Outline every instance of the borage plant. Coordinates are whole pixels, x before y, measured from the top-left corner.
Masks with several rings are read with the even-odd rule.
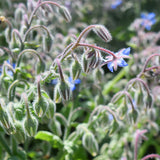
[[[105,26],[97,24],[87,26],[78,36],[71,34],[62,42],[64,44],[62,53],[57,44],[53,34],[57,29],[52,21],[54,13],[58,10],[59,14],[69,23],[72,19],[68,9],[64,6],[52,1],[43,1],[39,0],[38,2],[28,0],[26,6],[22,3],[18,4],[15,13],[14,19],[10,20],[3,16],[0,17],[1,25],[5,25],[4,33],[6,42],[6,46],[1,46],[1,68],[0,87],[1,87],[0,98],[0,131],[1,159],[69,159],[86,159],[97,156],[96,159],[103,157],[102,151],[105,150],[109,153],[107,158],[117,158],[124,157],[126,150],[116,155],[110,155],[112,147],[106,148],[107,141],[105,137],[116,136],[115,132],[123,131],[124,126],[129,120],[130,124],[136,125],[140,120],[139,115],[143,109],[137,106],[144,104],[145,109],[151,108],[153,104],[153,96],[147,84],[143,78],[146,72],[153,70],[158,74],[159,66],[153,66],[146,68],[150,59],[154,56],[159,56],[159,54],[152,55],[146,62],[142,71],[137,77],[130,80],[123,91],[117,92],[109,102],[105,97],[109,90],[105,88],[102,93],[103,86],[100,78],[104,76],[103,66],[108,68],[111,72],[116,71],[118,67],[124,67],[129,65],[124,59],[130,59],[131,47],[123,48],[115,53],[105,48],[100,47],[86,39],[91,30],[106,43],[112,40],[112,36]],[[137,141],[134,156],[126,155],[126,157],[133,157],[137,160]],[[130,137],[129,135],[137,129],[131,128],[126,137],[126,141]],[[153,154],[147,157],[159,157],[157,154]],[[118,146],[120,152],[123,148]],[[92,72],[95,82],[93,83]],[[128,63],[132,62],[132,58]],[[89,85],[92,81],[93,85]]]

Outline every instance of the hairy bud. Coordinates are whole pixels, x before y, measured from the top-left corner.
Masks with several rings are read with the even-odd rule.
[[[36,113],[38,117],[43,117],[46,113],[47,109],[48,111],[49,104],[47,100],[47,99],[42,96],[38,98],[34,101],[33,107],[34,105],[35,113]]]
[[[46,112],[46,116],[49,118],[53,118],[54,114],[56,111],[56,105],[52,100],[48,99],[48,105],[49,103],[48,108],[48,110]]]
[[[67,22],[71,22],[72,18],[68,10],[65,6],[60,6],[59,11],[59,12],[63,17],[66,21]]]
[[[23,123],[19,121],[15,121],[14,125],[15,123],[16,132],[14,136],[18,142],[19,143],[24,143],[24,142],[26,138],[26,136]]]
[[[65,81],[61,81],[59,87],[59,91],[60,95],[64,101],[65,100],[68,101],[69,100],[71,95],[69,86],[68,85]]]
[[[98,152],[99,149],[97,141],[94,136],[91,132],[88,132],[84,134],[82,138],[82,143],[83,145],[86,149],[92,156],[96,156]]]
[[[0,104],[0,124],[4,130],[5,130],[7,134],[14,134],[16,131],[15,127],[11,118],[11,117],[1,102]]]
[[[26,132],[28,136],[33,136],[37,133],[38,125],[38,121],[37,120],[33,115],[29,114],[29,117],[28,115],[24,121],[24,127]]]
[[[78,79],[80,74],[82,70],[80,63],[79,64],[78,60],[75,60],[73,64],[72,62],[71,71],[71,72],[73,80]]]
[[[96,25],[94,29],[94,31],[100,38],[106,42],[108,42],[112,40],[112,37],[110,33],[106,27],[102,25]]]

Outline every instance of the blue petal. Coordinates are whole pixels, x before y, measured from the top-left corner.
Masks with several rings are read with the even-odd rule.
[[[108,69],[112,72],[113,72],[113,62],[109,62],[107,65]]]
[[[126,60],[120,59],[122,60],[118,61],[118,66],[120,67],[124,67],[129,65],[124,61]]]
[[[12,66],[15,70],[16,65],[14,62],[12,65]]]
[[[8,64],[10,64],[9,58],[7,61]]]
[[[74,82],[74,84],[80,84],[81,82],[81,80],[80,79],[76,79]]]
[[[129,47],[123,51],[122,54],[125,55],[129,55],[130,53],[131,48]]]
[[[73,83],[73,81],[72,77],[69,77],[68,80],[70,83]]]
[[[7,74],[11,76],[13,76],[13,72],[9,70],[8,72],[7,70]]]
[[[70,84],[70,87],[71,91],[74,91],[76,88],[75,84]]]
[[[151,25],[146,25],[145,27],[149,32],[151,29]]]
[[[112,114],[108,114],[109,121],[112,121],[113,119],[113,115]]]
[[[152,19],[151,21],[152,25],[156,23],[156,19]]]
[[[140,14],[142,15],[140,15],[142,19],[146,19],[146,14],[142,13]]]
[[[153,20],[151,19],[155,18],[156,14],[155,16],[155,13],[151,12],[153,13],[149,13],[147,17],[149,20]]]

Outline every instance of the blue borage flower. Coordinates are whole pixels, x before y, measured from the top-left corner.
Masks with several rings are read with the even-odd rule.
[[[156,23],[155,15],[156,17],[155,13],[151,12],[147,14],[145,13],[141,13],[142,22],[141,25],[145,27],[147,30],[151,30],[151,26]]]
[[[121,0],[115,0],[111,5],[111,6],[112,9],[116,9],[119,5],[121,5],[123,1]]]
[[[113,68],[115,70],[117,70],[117,66],[122,67],[128,66],[128,65],[124,59],[122,58],[130,58],[128,55],[130,54],[130,50],[131,50],[129,46],[128,48],[124,49],[121,50],[116,53],[115,52],[116,58],[113,58],[113,56],[109,56],[105,57],[108,59],[106,61],[108,69],[112,72],[113,72]]]
[[[72,77],[69,77],[68,80],[70,89],[72,90],[70,91],[74,91],[76,88],[76,84],[80,84],[81,82],[81,80],[79,79],[73,80]]]

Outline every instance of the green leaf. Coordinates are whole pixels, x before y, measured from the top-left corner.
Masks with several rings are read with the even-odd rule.
[[[40,131],[35,135],[35,139],[38,139],[47,141],[51,143],[53,147],[54,148],[58,148],[62,146],[63,144],[62,140],[57,136],[51,133],[52,132],[44,131]]]

